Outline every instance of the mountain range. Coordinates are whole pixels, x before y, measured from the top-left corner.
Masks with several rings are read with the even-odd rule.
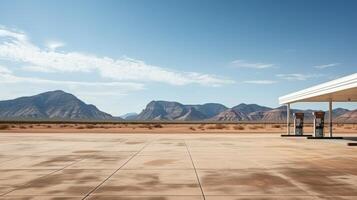
[[[169,121],[173,120],[178,121],[252,121],[281,122],[286,121],[286,106],[272,108],[255,104],[248,104],[242,103],[236,106],[229,108],[224,105],[217,103],[211,103],[192,105],[187,105],[172,101],[151,101],[139,114],[135,113],[129,113],[119,117],[115,117],[109,114],[99,110],[96,106],[85,103],[73,95],[60,90],[46,92],[32,96],[18,98],[11,100],[0,101],[0,119],[74,119],[107,120],[126,120],[149,121],[162,120]],[[357,110],[349,110],[341,108],[337,108],[333,110],[333,117],[335,121],[342,122],[357,123]],[[290,114],[297,112],[305,112],[305,121],[309,122],[313,119],[312,112],[315,110],[304,110],[292,109]]]
[[[282,106],[277,108],[271,108],[254,104],[248,104],[242,103],[236,106],[229,108],[221,104],[213,103],[198,105],[185,105],[177,102],[161,101],[151,101],[142,112],[135,117],[135,120],[141,120],[145,121],[152,120],[166,120],[189,121],[254,121],[277,122],[286,121],[286,107]],[[342,122],[357,122],[357,110],[349,111],[351,110],[340,108],[333,109],[333,118]],[[291,109],[291,118],[293,113],[298,112],[303,112],[305,115],[305,121],[311,122],[313,118],[312,112],[316,110],[307,110]],[[326,112],[326,119],[329,113]]]
[[[107,113],[100,111],[96,106],[89,104],[85,103],[73,95],[60,90],[55,90],[57,91],[53,91],[42,93],[37,95],[26,97],[22,97],[11,100],[0,101],[0,118],[3,119],[68,119],[98,119],[102,120],[107,119],[113,119],[113,116]]]

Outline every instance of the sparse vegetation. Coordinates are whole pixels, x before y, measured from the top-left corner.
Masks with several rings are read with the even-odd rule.
[[[0,126],[0,130],[5,130],[10,129],[10,126],[5,124],[1,124]]]
[[[236,130],[244,130],[245,128],[245,127],[241,125],[240,125],[233,126],[233,129]]]
[[[152,128],[151,124],[142,124],[144,125],[139,125],[139,128],[146,128],[151,130],[153,127]]]
[[[281,125],[277,124],[273,124],[272,127],[273,128],[281,128]]]
[[[19,128],[22,129],[26,129],[26,127],[22,125],[20,125]]]
[[[88,129],[92,129],[95,128],[95,125],[89,124],[88,123],[85,127]]]
[[[226,125],[222,124],[216,124],[214,125],[208,126],[207,129],[223,129],[228,128]]]
[[[249,129],[254,130],[258,129],[258,126],[254,126],[256,125],[252,126],[249,126]]]
[[[164,127],[160,124],[154,124],[153,127],[156,128],[162,128]]]
[[[196,129],[195,128],[191,126],[190,128],[189,126],[189,129],[195,131]]]
[[[204,124],[200,124],[198,128],[199,129],[204,130],[205,129],[205,125]]]
[[[86,127],[80,126],[78,126],[77,129],[84,129]]]

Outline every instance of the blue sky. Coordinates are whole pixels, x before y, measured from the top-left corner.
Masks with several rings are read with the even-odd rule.
[[[67,91],[111,114],[118,115],[128,112],[140,112],[150,100],[170,100],[190,104],[216,102],[231,106],[241,103],[254,103],[274,107],[278,106],[278,97],[285,94],[356,72],[357,66],[356,52],[357,48],[357,1],[307,1],[299,0],[275,1],[271,0],[259,1],[200,1],[168,0],[138,1],[134,0],[100,1],[11,1],[0,1],[0,99],[8,99],[58,89]],[[300,104],[296,107],[327,109],[327,104]],[[337,106],[356,108],[356,104],[338,104]]]

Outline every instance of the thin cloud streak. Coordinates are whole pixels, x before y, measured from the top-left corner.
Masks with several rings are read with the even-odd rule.
[[[235,60],[230,63],[235,67],[242,68],[262,69],[263,69],[275,67],[275,65],[274,64],[260,63],[251,63],[244,60]]]
[[[46,45],[47,47],[50,51],[54,51],[58,48],[65,46],[66,45],[62,42],[58,41],[47,41]]]
[[[103,78],[119,81],[156,82],[159,82],[174,85],[180,85],[197,84],[205,86],[220,86],[226,84],[233,84],[235,81],[213,75],[194,72],[180,72],[152,65],[147,64],[143,61],[125,57],[119,59],[115,59],[108,57],[99,57],[95,55],[91,55],[78,52],[57,52],[56,49],[61,46],[60,44],[52,45],[52,50],[43,49],[30,42],[27,35],[21,32],[14,31],[0,27],[0,59],[12,62],[20,63],[26,66],[31,66],[23,69],[41,72],[53,72],[66,73],[70,72],[93,73],[97,73]]]
[[[277,81],[271,80],[248,80],[250,81],[245,81],[242,83],[253,84],[260,84],[264,85],[277,83]]]
[[[113,87],[120,87],[128,91],[136,90],[140,90],[144,89],[144,85],[139,83],[123,82],[85,82],[71,81],[53,80],[45,79],[34,77],[27,77],[17,76],[12,73],[12,71],[7,68],[3,66],[0,66],[0,83],[12,84],[21,83],[26,83],[47,84],[52,84],[70,86],[87,86],[96,87],[100,86]]]
[[[315,78],[323,76],[324,75],[310,74],[304,74],[296,73],[292,73],[290,74],[278,74],[276,75],[277,77],[285,80],[294,81],[302,81],[307,80],[311,78]]]
[[[340,63],[331,63],[331,64],[317,65],[312,67],[319,69],[323,69],[333,67],[340,65]]]

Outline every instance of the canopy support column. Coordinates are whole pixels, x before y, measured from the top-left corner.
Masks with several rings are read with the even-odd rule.
[[[332,99],[330,99],[329,102],[329,136],[331,137],[333,136],[333,132],[332,134],[333,130],[332,117]]]
[[[290,103],[288,103],[287,106],[287,135],[290,135]]]

